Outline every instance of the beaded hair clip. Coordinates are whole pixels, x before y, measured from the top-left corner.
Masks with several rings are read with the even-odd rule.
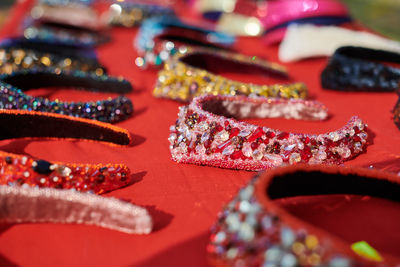
[[[313,266],[347,267],[364,266],[398,266],[400,262],[398,250],[396,244],[400,241],[395,226],[399,217],[389,212],[398,214],[400,189],[399,176],[381,171],[322,165],[298,165],[279,168],[265,172],[258,177],[254,177],[248,185],[241,189],[219,214],[216,223],[212,226],[210,239],[207,248],[210,261],[214,266]],[[340,213],[344,216],[326,215],[341,209],[337,206],[345,206],[347,210]],[[381,219],[387,217],[395,221],[389,229],[386,220]],[[332,227],[340,217],[340,229]],[[310,218],[318,212],[319,220]],[[307,209],[314,209],[314,212],[303,212]]]
[[[151,217],[146,209],[118,199],[77,192],[70,190],[66,190],[47,188],[15,187],[11,186],[0,185],[0,202],[3,206],[0,210],[0,222],[5,223],[59,223],[68,224],[72,223],[79,224],[93,225],[130,234],[147,234],[151,232],[153,223]]]
[[[312,164],[323,163],[339,164],[354,157],[365,149],[367,142],[367,125],[357,117],[352,117],[348,123],[339,130],[324,134],[315,135],[284,132],[235,120],[242,118],[253,118],[282,117],[290,119],[321,120],[327,118],[327,110],[321,103],[299,99],[275,99],[260,97],[251,98],[243,96],[219,96],[207,95],[194,98],[190,105],[180,108],[176,124],[171,126],[169,139],[172,159],[180,163],[188,163],[218,167],[256,171],[278,166],[284,163],[294,164],[299,163],[308,163]]]
[[[62,189],[73,189],[83,192],[91,192],[97,194],[108,192],[130,184],[131,180],[130,176],[130,172],[127,166],[120,164],[79,164],[56,162],[49,162],[44,160],[40,160],[27,156],[14,154],[0,151],[0,184],[4,185],[48,187]],[[8,125],[0,132],[0,140],[19,138],[40,138],[73,139],[83,139],[103,142],[107,144],[124,145],[129,145],[131,142],[131,136],[126,130],[109,124],[91,120],[50,113],[16,110],[0,110],[0,122],[4,125]]]
[[[126,2],[118,2],[110,5],[108,14],[108,18],[109,24],[115,26],[132,27],[137,26],[148,19],[157,18],[167,19],[169,17],[175,17],[175,11],[169,7],[161,5],[140,3]]]
[[[103,74],[98,76],[96,73],[89,73],[75,70],[71,71],[67,71],[56,68],[30,68],[7,73],[0,74],[0,109],[17,109],[56,113],[113,123],[127,119],[133,112],[133,105],[130,99],[124,96],[120,96],[116,98],[98,101],[88,102],[65,102],[57,100],[52,101],[46,98],[29,96],[22,91],[31,89],[56,86],[71,87],[76,87],[80,89],[103,92],[126,93],[131,92],[132,86],[128,81],[121,78],[115,78]]]
[[[266,77],[271,76],[284,80],[288,80],[288,75],[286,70],[283,66],[260,59],[248,57],[240,54],[226,51],[217,51],[210,49],[194,49],[188,48],[184,51],[177,53],[166,62],[164,69],[159,72],[157,82],[153,94],[153,96],[188,102],[194,97],[205,94],[220,95],[239,95],[290,98],[306,98],[308,89],[304,83],[260,85],[231,80],[207,70],[207,68],[219,66],[232,69],[237,72],[259,73]]]
[[[387,51],[370,49],[368,48],[347,46],[337,49],[329,61],[327,65],[321,74],[321,83],[323,88],[342,91],[367,91],[390,92],[397,90],[399,88],[400,76],[400,65],[396,67],[390,66],[385,66],[383,62],[400,63],[400,54]]]
[[[186,45],[205,47],[212,47],[218,49],[227,49],[234,44],[235,38],[232,36],[206,28],[200,25],[195,25],[187,24],[174,17],[162,18],[153,18],[145,21],[140,28],[140,29],[135,41],[135,47],[142,56],[137,58],[135,62],[138,66],[143,68],[149,65],[156,66],[162,65],[168,58],[176,53],[180,48],[184,49]]]

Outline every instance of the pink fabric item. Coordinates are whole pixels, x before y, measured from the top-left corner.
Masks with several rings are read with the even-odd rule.
[[[70,223],[94,225],[131,234],[147,234],[151,232],[152,228],[152,219],[146,209],[117,199],[101,197],[93,194],[85,193],[81,193],[71,190],[65,190],[45,188],[17,187],[9,186],[0,186],[0,222],[11,223]]]

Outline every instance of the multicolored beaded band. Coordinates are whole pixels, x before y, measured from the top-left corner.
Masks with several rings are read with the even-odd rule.
[[[137,3],[129,2],[120,2],[111,4],[109,8],[109,24],[115,26],[132,27],[137,26],[148,19],[155,18],[160,18],[165,19],[176,16],[174,10],[166,6],[159,5],[153,4]]]
[[[239,95],[290,98],[306,98],[308,90],[304,83],[296,83],[285,85],[281,84],[265,85],[259,85],[248,83],[244,83],[228,79],[222,76],[210,72],[203,68],[201,63],[208,59],[218,61],[222,64],[239,64],[244,68],[251,68],[266,75],[273,75],[283,79],[287,79],[287,71],[283,66],[256,58],[251,58],[240,54],[224,51],[217,51],[210,49],[191,49],[189,48],[181,52],[177,53],[164,64],[164,69],[159,72],[157,82],[153,94],[153,96],[188,102],[194,97],[205,94],[220,95]]]
[[[367,143],[367,125],[357,117],[353,117],[343,128],[329,133],[316,135],[283,132],[239,121],[235,119],[250,118],[283,117],[290,119],[322,120],[327,117],[327,110],[322,104],[312,101],[289,99],[270,99],[262,97],[252,98],[241,96],[202,96],[195,98],[187,107],[180,107],[180,111],[175,125],[171,126],[169,139],[172,159],[180,163],[188,163],[218,167],[256,171],[278,166],[284,163],[294,164],[299,163],[333,163],[338,164],[350,159],[363,151]]]
[[[0,109],[17,109],[56,113],[77,117],[86,118],[105,122],[114,123],[124,120],[130,117],[133,112],[133,105],[130,99],[124,96],[120,96],[116,98],[91,102],[65,102],[57,100],[52,101],[46,98],[29,96],[24,93],[23,90],[53,86],[74,87],[93,91],[122,93],[126,93],[132,90],[131,84],[125,79],[111,77],[103,74],[99,76],[94,73],[88,73],[81,71],[65,71],[58,68],[37,68],[33,67],[29,69],[24,69],[7,74],[7,73],[0,74]]]
[[[14,154],[0,151],[0,184],[5,185],[21,185],[67,189],[74,189],[78,191],[100,194],[125,186],[131,183],[130,172],[127,166],[120,164],[77,164],[57,162],[51,162],[35,159],[27,156]],[[109,144],[122,145],[129,145],[131,142],[130,134],[124,129],[105,123],[79,118],[75,118],[57,114],[28,111],[14,110],[0,110],[0,121],[3,125],[7,125],[0,135],[0,140],[19,138],[42,138],[83,139],[104,142]]]
[[[223,49],[227,49],[235,43],[235,37],[209,29],[202,25],[193,25],[187,24],[174,17],[169,17],[163,19],[157,18],[153,18],[145,21],[140,28],[135,41],[135,47],[142,56],[137,58],[135,62],[137,66],[144,68],[148,66],[159,66],[169,58],[175,54],[180,48],[185,49],[186,45],[205,47],[211,47]]]
[[[65,190],[46,188],[15,187],[0,185],[0,201],[2,205],[0,212],[0,222],[11,223],[69,223],[92,225],[132,234],[147,234],[151,232],[152,228],[152,219],[146,209],[114,198],[106,198],[90,194],[85,194],[69,190]]]
[[[386,66],[382,63],[378,63],[377,61],[385,62],[400,63],[400,54],[392,52],[361,47],[346,46],[337,49],[333,55],[329,60],[328,64],[321,74],[321,83],[323,88],[328,89],[344,91],[369,91],[390,92],[398,89],[400,80],[400,69],[392,66]]]
[[[0,73],[5,74],[11,74],[16,71],[23,69],[38,68],[52,68],[70,71],[72,70],[88,72],[93,72],[99,76],[103,75],[106,71],[95,59],[88,59],[82,60],[75,58],[66,57],[51,53],[38,51],[34,49],[24,49],[11,47],[0,48]]]
[[[388,254],[383,254],[379,260],[368,258],[357,250],[351,249],[351,244],[340,237],[301,219],[276,202],[280,200],[284,201],[291,197],[335,195],[341,194],[366,196],[364,198],[377,197],[398,201],[399,191],[399,177],[393,174],[372,170],[322,165],[298,165],[279,168],[264,173],[259,177],[255,177],[248,185],[241,189],[231,202],[227,204],[219,215],[216,223],[211,227],[211,235],[207,250],[209,254],[211,263],[216,266],[318,266],[341,267],[370,266],[398,266],[399,260]]]

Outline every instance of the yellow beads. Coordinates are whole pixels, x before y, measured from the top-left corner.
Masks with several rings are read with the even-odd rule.
[[[159,78],[153,93],[157,97],[163,97],[186,102],[197,96],[205,94],[220,95],[249,95],[269,97],[292,98],[306,98],[308,89],[303,83],[296,83],[285,85],[278,84],[268,85],[259,85],[248,83],[244,83],[228,79],[222,76],[211,73],[203,69],[196,68],[185,63],[180,60],[186,54],[177,53],[171,60],[164,65],[164,69],[159,72]],[[257,59],[253,61],[251,58],[238,54],[218,51],[218,56],[224,59],[230,59],[239,63],[252,64],[256,64],[266,69],[268,68],[283,73],[287,72],[282,66]],[[208,50],[206,53],[211,54]]]

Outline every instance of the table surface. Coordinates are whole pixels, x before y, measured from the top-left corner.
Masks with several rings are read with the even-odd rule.
[[[135,114],[129,120],[116,124],[132,132],[134,143],[131,147],[110,147],[103,144],[82,141],[26,140],[9,140],[0,142],[0,149],[14,153],[26,154],[52,161],[88,163],[125,163],[131,169],[135,183],[131,186],[103,195],[126,199],[149,210],[154,219],[155,229],[149,236],[130,235],[95,227],[76,225],[32,224],[0,225],[0,266],[186,266],[207,266],[206,249],[209,228],[215,220],[218,212],[254,174],[253,172],[231,170],[175,163],[170,158],[168,137],[170,125],[174,124],[180,104],[169,100],[157,99],[152,96],[152,90],[158,73],[153,70],[142,71],[135,66],[134,61],[137,55],[132,45],[137,29],[111,29],[113,41],[97,49],[100,61],[108,68],[110,74],[123,76],[132,82],[135,89],[129,96],[135,105]],[[393,123],[391,111],[397,99],[396,93],[346,93],[323,90],[320,85],[320,74],[327,61],[326,57],[285,64],[294,80],[305,82],[309,88],[311,97],[325,104],[330,110],[330,119],[323,122],[310,122],[279,119],[251,120],[273,128],[292,132],[319,133],[332,131],[341,127],[354,115],[358,115],[369,124],[371,135],[367,152],[346,163],[349,166],[371,166],[397,172],[400,161],[400,132]],[[241,38],[236,45],[237,50],[250,55],[255,55],[277,62],[277,46],[266,47],[256,38]],[[50,97],[66,100],[86,100],[101,99],[114,95],[76,91],[56,90],[50,92]],[[18,24],[31,1],[20,1],[8,23],[0,33],[2,37],[15,34]]]

